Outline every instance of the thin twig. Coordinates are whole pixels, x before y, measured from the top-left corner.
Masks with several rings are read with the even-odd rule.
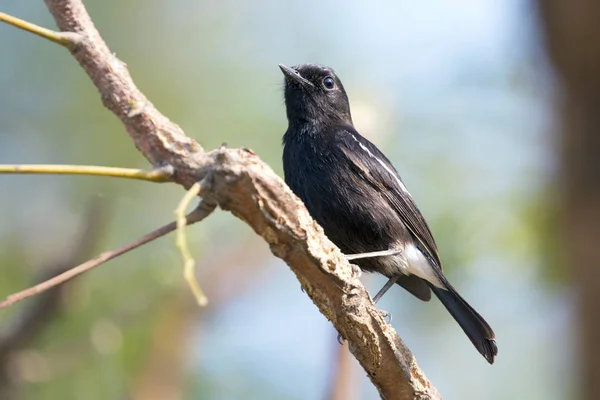
[[[187,244],[186,232],[185,228],[187,224],[186,219],[185,212],[192,200],[197,197],[201,189],[201,185],[198,181],[189,189],[182,199],[175,212],[177,228],[176,241],[176,245],[180,251],[184,265],[184,276],[198,304],[202,307],[208,305],[208,300],[196,279],[194,270],[195,262]],[[203,205],[201,203],[199,207]]]
[[[98,166],[72,165],[31,164],[0,165],[0,174],[55,174],[78,175],[88,175],[114,177],[132,179],[148,181],[157,183],[170,182],[173,175],[173,167],[169,166],[162,167],[151,170]]]
[[[0,303],[0,309],[5,308],[25,299],[46,291],[106,262],[167,234],[178,228],[176,222],[172,222],[149,233],[134,241],[115,250],[105,252],[96,257],[65,272],[41,283],[24,290],[10,295]],[[187,216],[187,225],[192,224],[200,221],[207,217],[215,208],[214,204],[209,206],[202,202],[199,206]]]
[[[0,12],[0,21],[7,23],[25,31],[27,31],[58,44],[67,48],[71,48],[77,45],[81,40],[81,35],[73,32],[59,32],[48,29],[4,13]]]

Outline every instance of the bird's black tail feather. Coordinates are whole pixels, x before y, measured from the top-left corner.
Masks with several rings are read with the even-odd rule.
[[[445,307],[461,327],[466,334],[477,349],[491,365],[496,357],[498,350],[495,340],[495,335],[493,331],[486,321],[462,298],[450,284],[446,281],[444,283],[448,290],[441,289],[430,284],[431,289]]]

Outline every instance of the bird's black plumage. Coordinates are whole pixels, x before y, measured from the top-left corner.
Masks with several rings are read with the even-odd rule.
[[[435,241],[425,220],[392,164],[376,146],[357,132],[353,126],[347,95],[341,82],[332,69],[321,65],[307,64],[291,68],[280,65],[285,77],[284,95],[289,126],[284,136],[283,166],[286,183],[305,204],[312,217],[322,226],[327,236],[347,255],[399,248],[402,252],[396,256],[363,258],[354,261],[362,270],[381,273],[389,278],[398,277],[398,283],[421,300],[429,301],[432,290],[455,319],[481,354],[492,364],[497,353],[494,333],[487,323],[453,288],[443,274],[441,261]]]

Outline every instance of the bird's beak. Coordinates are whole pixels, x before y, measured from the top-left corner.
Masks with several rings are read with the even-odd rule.
[[[304,78],[295,70],[282,64],[278,64],[285,77],[286,81],[295,82],[304,87],[312,87],[313,85],[311,82]]]

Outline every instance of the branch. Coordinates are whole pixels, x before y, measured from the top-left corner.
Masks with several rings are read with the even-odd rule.
[[[126,253],[163,236],[171,232],[177,228],[177,222],[172,222],[147,234],[136,240],[115,250],[109,251],[102,253],[96,257],[66,271],[32,287],[10,295],[4,300],[0,302],[0,309],[3,309],[29,297],[42,293],[54,287],[64,283],[83,273],[103,264],[110,260]],[[187,216],[187,225],[192,224],[200,221],[207,217],[215,209],[215,205],[210,205],[202,201],[198,207]]]
[[[29,32],[68,48],[73,47],[79,43],[81,38],[80,36],[71,32],[58,32],[47,29],[20,19],[4,13],[0,12],[0,21],[7,23],[25,31]]]
[[[208,304],[208,299],[200,287],[196,279],[194,272],[195,262],[188,246],[185,228],[187,224],[187,220],[185,214],[186,209],[194,198],[198,196],[202,185],[198,182],[191,187],[181,201],[175,212],[176,216],[177,235],[176,240],[176,245],[179,249],[184,263],[184,276],[193,293],[196,300],[199,306],[203,307]],[[198,209],[205,203],[202,201]],[[213,204],[211,211],[216,207]]]
[[[78,175],[87,175],[113,177],[132,179],[161,183],[170,181],[174,172],[172,166],[164,166],[148,171],[137,169],[99,166],[67,165],[20,164],[14,165],[0,165],[0,174],[55,174]]]
[[[172,165],[175,171],[174,179],[187,189],[202,178],[199,173],[203,166],[203,149],[195,140],[186,136],[180,127],[161,114],[136,86],[123,62],[116,58],[101,37],[80,0],[45,0],[48,7],[61,31],[76,33],[83,38],[77,46],[68,49],[90,78],[99,91],[104,105],[121,120],[135,145],[153,166]]]
[[[439,395],[420,369],[411,353],[372,302],[368,294],[337,247],[327,239],[322,230],[310,216],[303,204],[276,174],[249,149],[219,149],[206,153],[196,141],[186,136],[180,128],[160,113],[136,87],[123,63],[116,58],[101,38],[80,0],[45,0],[60,30],[81,35],[83,39],[69,50],[85,71],[99,91],[104,105],[121,120],[137,148],[155,166],[167,164],[174,167],[173,181],[187,188],[204,179],[200,194],[208,203],[218,205],[244,221],[269,244],[274,255],[283,259],[296,275],[305,291],[322,313],[348,342],[351,351],[363,367],[384,399],[440,399]]]

